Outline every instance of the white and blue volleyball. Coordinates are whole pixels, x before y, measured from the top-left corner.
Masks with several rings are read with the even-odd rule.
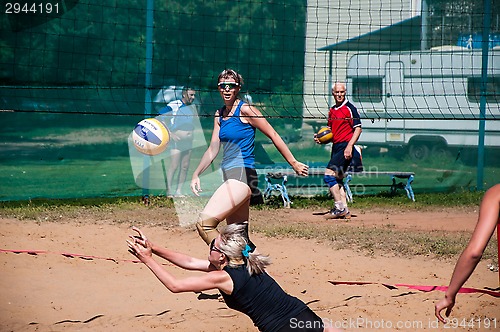
[[[135,127],[132,133],[132,137],[135,148],[141,153],[152,156],[162,153],[167,148],[170,138],[168,130],[162,122],[154,118],[148,118],[139,122]]]

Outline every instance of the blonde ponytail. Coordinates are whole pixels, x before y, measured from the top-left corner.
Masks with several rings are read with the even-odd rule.
[[[248,237],[246,233],[246,225],[242,223],[233,223],[235,224],[230,224],[222,228],[220,232],[221,237],[221,241],[219,245],[222,252],[227,256],[229,261],[228,265],[231,267],[235,267],[240,264],[236,262],[246,261],[247,269],[250,275],[263,273],[266,267],[270,265],[270,259],[267,255],[263,255],[259,253],[253,252],[248,242]]]

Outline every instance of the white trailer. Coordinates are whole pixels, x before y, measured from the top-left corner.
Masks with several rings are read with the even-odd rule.
[[[482,63],[481,51],[461,49],[453,50],[438,50],[397,52],[362,53],[353,55],[348,62],[347,73],[347,89],[350,99],[360,112],[362,118],[363,130],[359,143],[363,145],[398,146],[407,147],[410,155],[413,159],[420,160],[427,158],[430,153],[448,153],[450,147],[477,147],[479,134],[481,73]],[[488,55],[485,136],[485,147],[500,147],[500,50],[490,50]]]

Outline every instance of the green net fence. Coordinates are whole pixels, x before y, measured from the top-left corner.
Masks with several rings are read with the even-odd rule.
[[[194,105],[195,131],[186,180],[180,182],[180,192],[189,195],[189,180],[210,140],[215,110],[223,105],[216,87],[218,74],[225,68],[234,68],[244,76],[243,95],[261,111],[289,145],[296,158],[320,169],[329,161],[330,147],[314,144],[312,134],[325,124],[329,107],[333,104],[330,89],[335,81],[346,81],[348,97],[358,108],[364,126],[360,140],[365,168],[373,172],[398,171],[415,173],[413,188],[417,192],[485,189],[498,182],[500,163],[500,5],[497,1],[381,1],[369,0],[323,1],[285,0],[279,1],[164,1],[60,0],[32,2],[3,2],[0,26],[0,117],[3,129],[0,133],[0,200],[47,198],[109,197],[172,194],[167,174],[173,161],[170,148],[155,157],[144,156],[134,148],[130,133],[143,118],[156,117],[168,103],[181,97],[182,87],[189,86],[197,91]],[[256,148],[258,168],[277,169],[287,165],[266,136],[258,133]],[[326,194],[321,176],[307,179],[289,179],[297,195]],[[381,188],[372,187],[386,180],[374,175],[356,181],[356,194],[375,192]],[[206,194],[213,190],[221,179],[217,159],[207,173]]]

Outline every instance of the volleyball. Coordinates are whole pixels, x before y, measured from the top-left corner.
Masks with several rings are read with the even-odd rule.
[[[330,143],[333,137],[333,134],[330,128],[328,127],[324,127],[320,128],[316,135],[316,137],[319,141],[321,144],[325,144]]]
[[[167,148],[170,138],[168,130],[162,122],[154,118],[148,118],[139,122],[135,127],[132,133],[133,144],[138,151],[144,154],[152,156],[162,153]]]

